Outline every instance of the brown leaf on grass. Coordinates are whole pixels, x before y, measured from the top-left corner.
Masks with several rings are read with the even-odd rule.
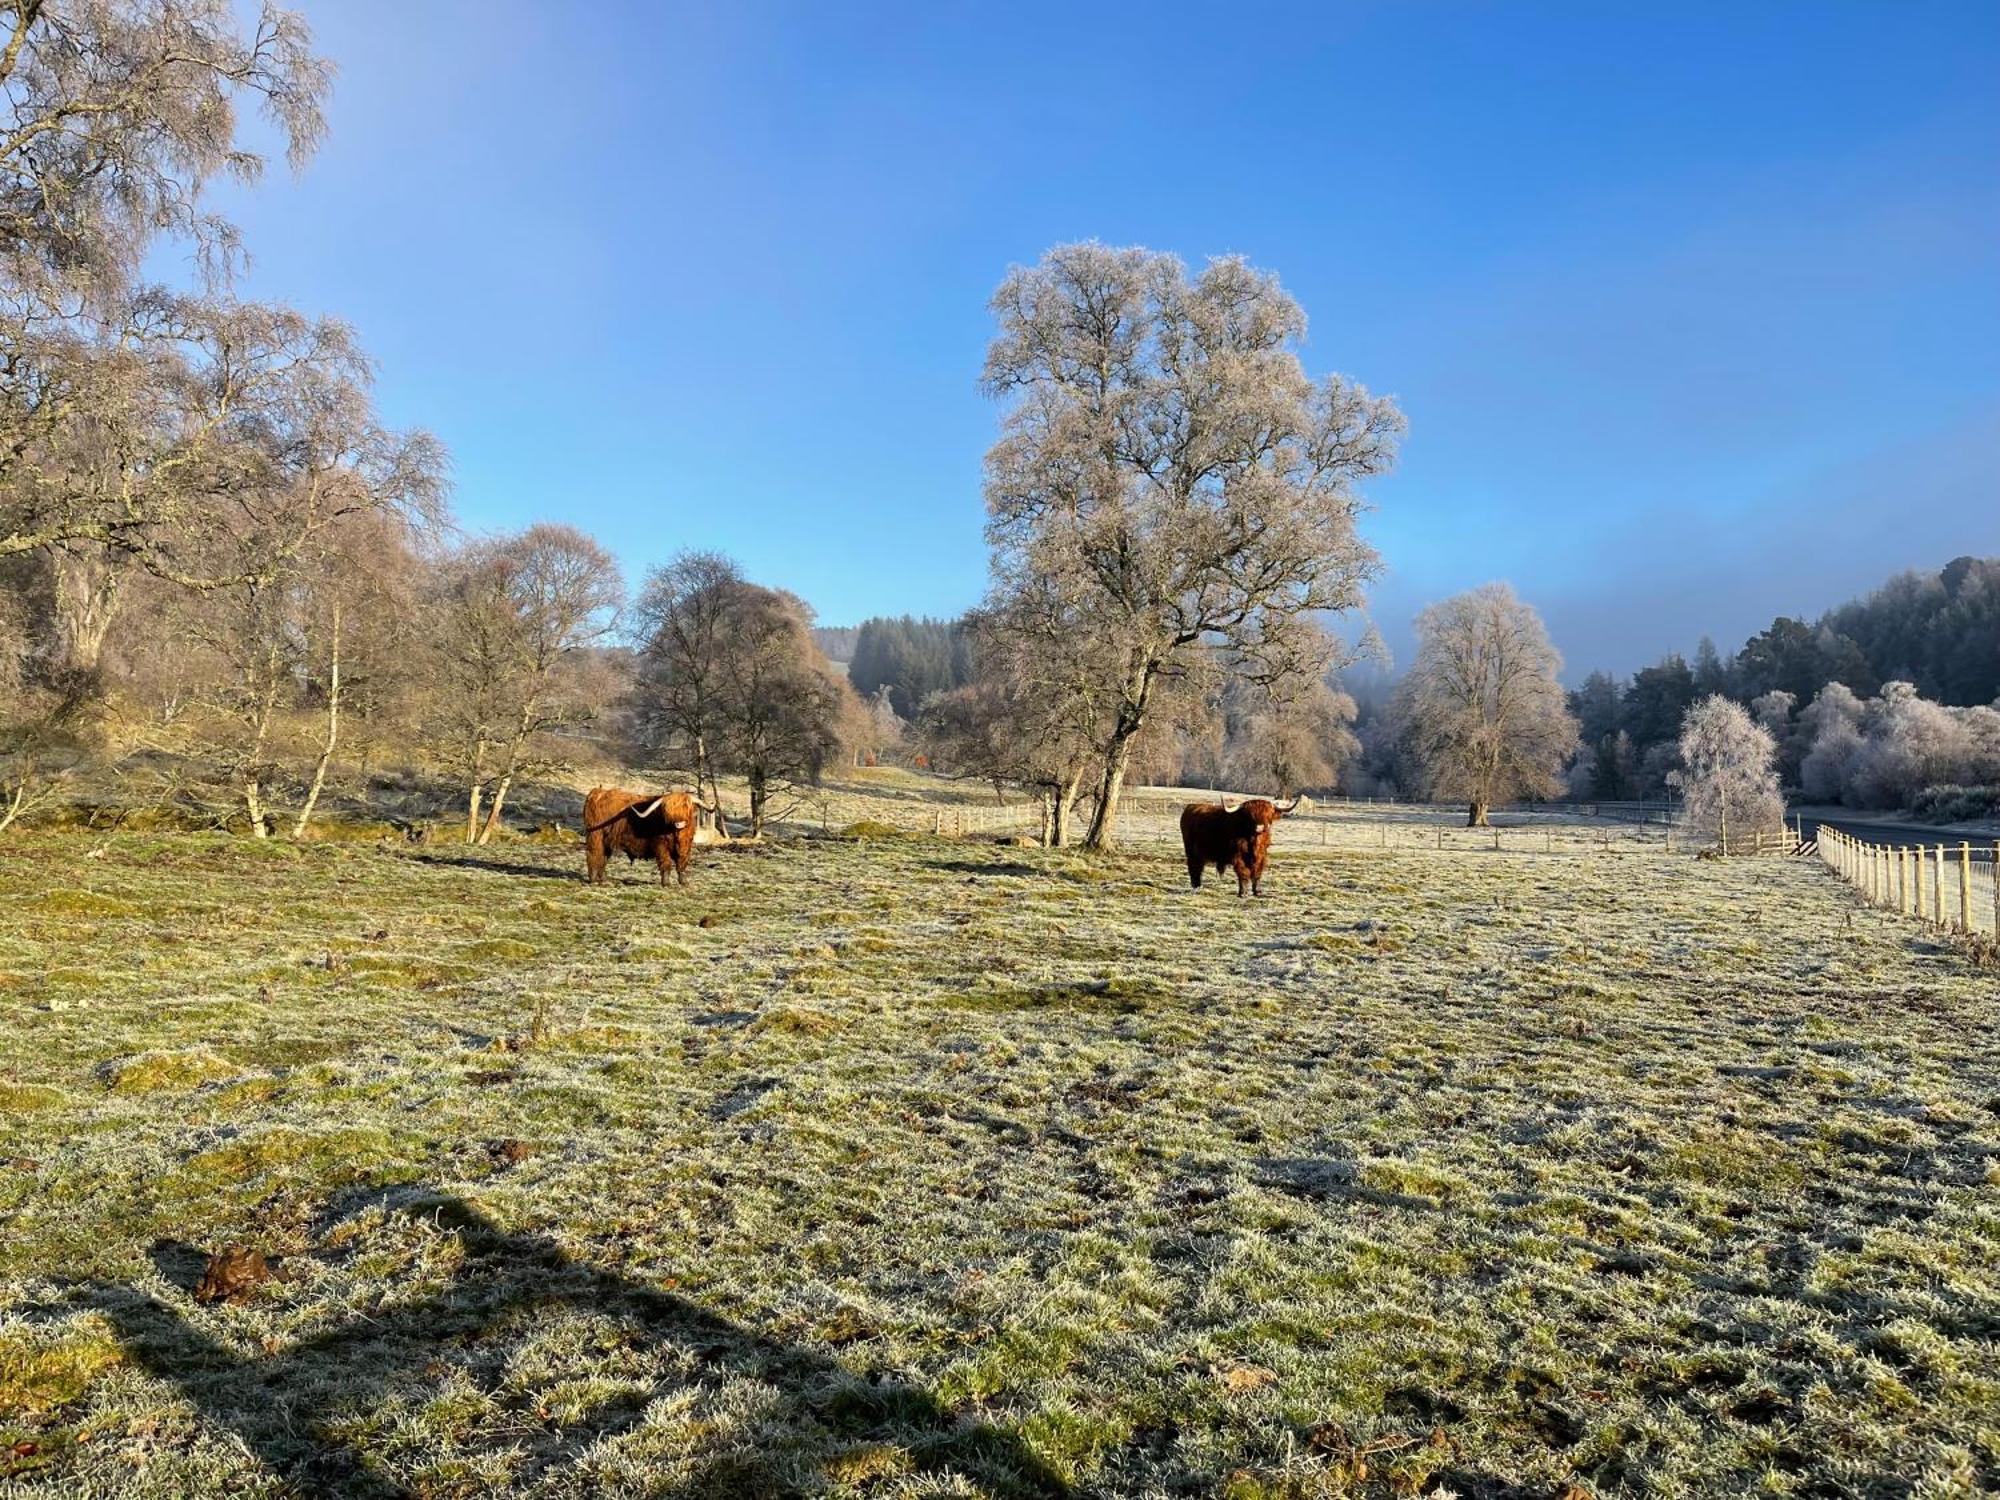
[[[1250,1364],[1234,1364],[1217,1370],[1217,1379],[1224,1389],[1233,1394],[1241,1394],[1261,1389],[1277,1383],[1278,1377],[1276,1373],[1266,1368]]]
[[[491,1149],[496,1158],[507,1165],[516,1165],[529,1159],[536,1154],[536,1148],[528,1142],[518,1139],[509,1138],[495,1142]]]
[[[195,1290],[196,1301],[204,1303],[223,1302],[240,1303],[249,1299],[256,1289],[272,1278],[272,1270],[265,1256],[259,1251],[231,1243],[211,1257]]]

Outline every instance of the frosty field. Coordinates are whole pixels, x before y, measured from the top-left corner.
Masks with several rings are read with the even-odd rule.
[[[145,1496],[1390,1495],[1961,1495],[2000,1485],[2000,980],[1797,861],[1570,853],[1301,850],[1280,829],[1264,901],[1187,890],[1176,852],[1157,844],[1110,858],[920,837],[797,840],[702,854],[685,892],[619,863],[610,890],[586,890],[570,844],[414,850],[160,836],[14,838],[0,861],[0,1493]],[[266,1252],[276,1274],[234,1302],[193,1299],[206,1256],[230,1241]]]

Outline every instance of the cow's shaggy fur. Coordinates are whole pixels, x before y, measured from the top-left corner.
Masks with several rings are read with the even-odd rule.
[[[1249,799],[1232,810],[1223,804],[1193,803],[1183,808],[1180,823],[1191,886],[1199,891],[1205,869],[1212,865],[1218,872],[1233,871],[1238,879],[1238,895],[1261,895],[1260,884],[1266,866],[1272,825],[1299,804],[1282,808],[1268,799]]]
[[[585,845],[588,883],[605,883],[607,861],[613,852],[625,852],[629,860],[652,859],[658,864],[660,883],[664,886],[671,868],[679,885],[686,885],[686,872],[691,861],[698,811],[693,795],[685,792],[651,793],[599,787],[587,793],[584,809]]]

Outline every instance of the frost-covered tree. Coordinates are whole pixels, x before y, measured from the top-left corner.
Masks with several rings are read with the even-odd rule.
[[[1683,793],[1687,826],[1703,834],[1728,838],[1783,828],[1784,805],[1775,768],[1776,744],[1770,732],[1755,722],[1743,707],[1717,694],[1697,702],[1687,714],[1678,743],[1681,766],[1671,778]]]
[[[1490,805],[1518,796],[1552,797],[1563,787],[1563,771],[1578,743],[1578,729],[1557,679],[1562,663],[1537,613],[1503,583],[1491,583],[1426,608],[1416,619],[1418,646],[1410,672],[1399,691],[1399,712],[1434,796],[1468,801],[1468,826],[1485,826]]]
[[[1332,786],[1344,765],[1358,754],[1361,746],[1352,729],[1358,709],[1352,697],[1322,680],[1284,694],[1254,693],[1248,712],[1231,724],[1224,748],[1224,770],[1231,783],[1246,790],[1271,791],[1286,799],[1304,788]]]
[[[1967,779],[1973,744],[1962,717],[1949,708],[1922,698],[1912,683],[1895,681],[1884,684],[1881,694],[1868,704],[1863,718],[1865,742],[1849,777],[1847,795],[1854,805],[1889,808],[1906,805],[1923,787],[1959,783]]]
[[[1807,748],[1801,764],[1801,786],[1808,800],[1836,803],[1845,799],[1864,742],[1861,730],[1863,704],[1853,691],[1841,682],[1830,683],[1824,686],[1799,717]]]
[[[1270,680],[1319,677],[1328,663],[1305,658],[1318,635],[1301,629],[1316,613],[1354,608],[1377,563],[1355,528],[1360,482],[1389,468],[1404,423],[1392,403],[1341,377],[1310,380],[1294,351],[1305,330],[1304,313],[1273,277],[1234,257],[1218,259],[1193,276],[1175,256],[1087,243],[1055,247],[1037,265],[1011,270],[992,301],[998,329],[988,353],[982,384],[1008,402],[1000,439],[987,455],[985,485],[997,588],[1004,592],[1035,575],[1050,575],[1077,602],[1090,637],[1109,652],[1111,717],[1089,844],[1107,844],[1133,750],[1168,681],[1197,654],[1224,649],[1238,670]]]

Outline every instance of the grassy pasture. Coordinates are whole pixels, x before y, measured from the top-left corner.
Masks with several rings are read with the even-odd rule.
[[[0,1493],[167,1496],[1370,1495],[1961,1495],[2000,1484],[2000,982],[1799,862],[1289,850],[1282,826],[1264,901],[1189,891],[1170,847],[1106,858],[901,836],[703,852],[689,890],[660,892],[638,865],[607,891],[582,887],[580,852],[558,844],[418,851],[165,836],[9,839],[0,863]],[[193,1300],[205,1254],[232,1240],[266,1251],[277,1273],[236,1303]]]

